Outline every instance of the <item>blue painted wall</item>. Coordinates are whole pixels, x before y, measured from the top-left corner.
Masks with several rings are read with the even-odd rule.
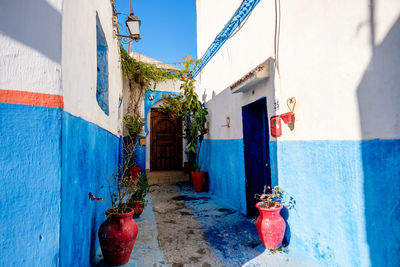
[[[147,90],[145,93],[145,99],[144,97],[145,105],[145,128],[145,132],[148,133],[149,131],[147,124],[147,118],[150,114],[149,112],[153,105],[157,102],[161,100],[164,95],[178,95],[179,93],[163,91],[157,91]],[[153,97],[153,99],[151,101],[149,98],[151,94]]]
[[[400,140],[374,140],[370,141],[283,141],[276,144],[278,152],[279,185],[296,199],[296,211],[290,211],[288,221],[290,226],[291,237],[290,246],[314,257],[324,266],[400,266],[400,237],[398,233],[400,228],[400,204],[398,195],[400,186]]]
[[[60,208],[61,164],[61,126],[62,110],[58,108],[39,107],[35,106],[0,103],[0,186],[1,190],[0,205],[1,216],[0,223],[0,266],[57,266],[59,258]]]
[[[289,211],[288,221],[290,229],[288,233],[289,247],[314,258],[323,266],[400,266],[400,199],[399,195],[400,181],[400,140],[373,140],[369,141],[270,141],[270,152],[272,185],[279,185],[296,200],[296,209]],[[245,178],[242,140],[204,140],[201,156],[202,168],[209,172],[211,193],[219,200],[244,213],[245,213]]]
[[[243,139],[225,140],[216,140],[204,139],[202,145],[199,159],[202,170],[208,171],[210,186],[210,192],[215,195],[216,198],[225,204],[240,211],[246,215],[245,171],[244,166],[244,156]]]
[[[141,141],[137,140],[137,142],[136,146],[137,150],[135,152],[135,157],[136,165],[141,167],[141,173],[146,173],[146,146],[140,146],[139,142]]]
[[[117,169],[120,158],[120,141],[118,137],[114,135],[94,124],[64,112],[62,135],[62,147],[63,151],[62,159],[63,163],[62,168],[62,195],[61,240],[60,249],[61,253],[60,266],[89,266],[95,258],[99,256],[100,251],[97,234],[100,224],[104,221],[105,217],[104,212],[109,206],[105,203],[89,201],[88,193],[91,192],[97,196],[108,197],[106,188],[101,189],[101,185],[108,185],[107,179]]]
[[[97,83],[96,98],[100,108],[104,111],[106,115],[109,115],[109,90],[108,74],[109,76],[108,69],[108,48],[105,36],[98,16],[96,14],[96,28],[97,50]]]

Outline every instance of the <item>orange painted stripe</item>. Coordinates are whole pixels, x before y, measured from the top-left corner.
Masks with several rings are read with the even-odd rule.
[[[38,106],[59,108],[63,109],[63,96],[59,95],[46,94],[42,93],[38,93],[22,91],[8,90],[4,90],[0,89],[0,102],[7,103],[18,104]]]

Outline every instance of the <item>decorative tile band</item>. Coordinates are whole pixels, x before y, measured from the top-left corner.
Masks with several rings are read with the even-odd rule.
[[[216,37],[213,42],[201,58],[201,62],[193,72],[193,77],[196,77],[205,66],[218,51],[227,40],[233,35],[235,31],[251,12],[260,1],[261,0],[244,0],[240,6],[222,30]]]
[[[59,108],[63,109],[63,96],[59,95],[55,95],[42,93],[29,92],[25,91],[5,90],[0,89],[0,102],[7,103],[16,104],[31,105],[35,106],[52,107]]]

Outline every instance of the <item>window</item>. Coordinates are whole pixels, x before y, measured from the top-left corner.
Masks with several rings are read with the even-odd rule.
[[[96,25],[97,47],[97,80],[96,97],[98,104],[105,114],[109,116],[109,112],[108,87],[109,87],[108,80],[108,48],[104,33],[102,28],[100,22],[98,15],[96,17]]]

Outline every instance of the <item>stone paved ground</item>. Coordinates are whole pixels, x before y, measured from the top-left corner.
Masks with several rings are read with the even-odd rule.
[[[179,184],[177,185],[157,185],[152,187],[153,191],[149,197],[149,204],[139,219],[135,219],[138,225],[139,233],[129,262],[123,266],[136,267],[155,267],[159,266],[186,267],[217,267],[221,266],[232,267],[240,266],[255,267],[305,266],[312,267],[319,265],[288,247],[281,252],[273,254],[263,248],[259,239],[253,219],[248,218],[213,199],[206,193],[195,193],[188,184]],[[97,266],[105,267],[109,266],[103,263]]]
[[[156,186],[152,192],[153,208],[159,231],[158,241],[161,248],[164,252],[168,262],[173,267],[189,266],[214,267],[223,266],[210,247],[204,236],[203,231],[194,217],[191,211],[187,206],[178,191],[178,187],[171,185],[164,185],[160,186]]]

